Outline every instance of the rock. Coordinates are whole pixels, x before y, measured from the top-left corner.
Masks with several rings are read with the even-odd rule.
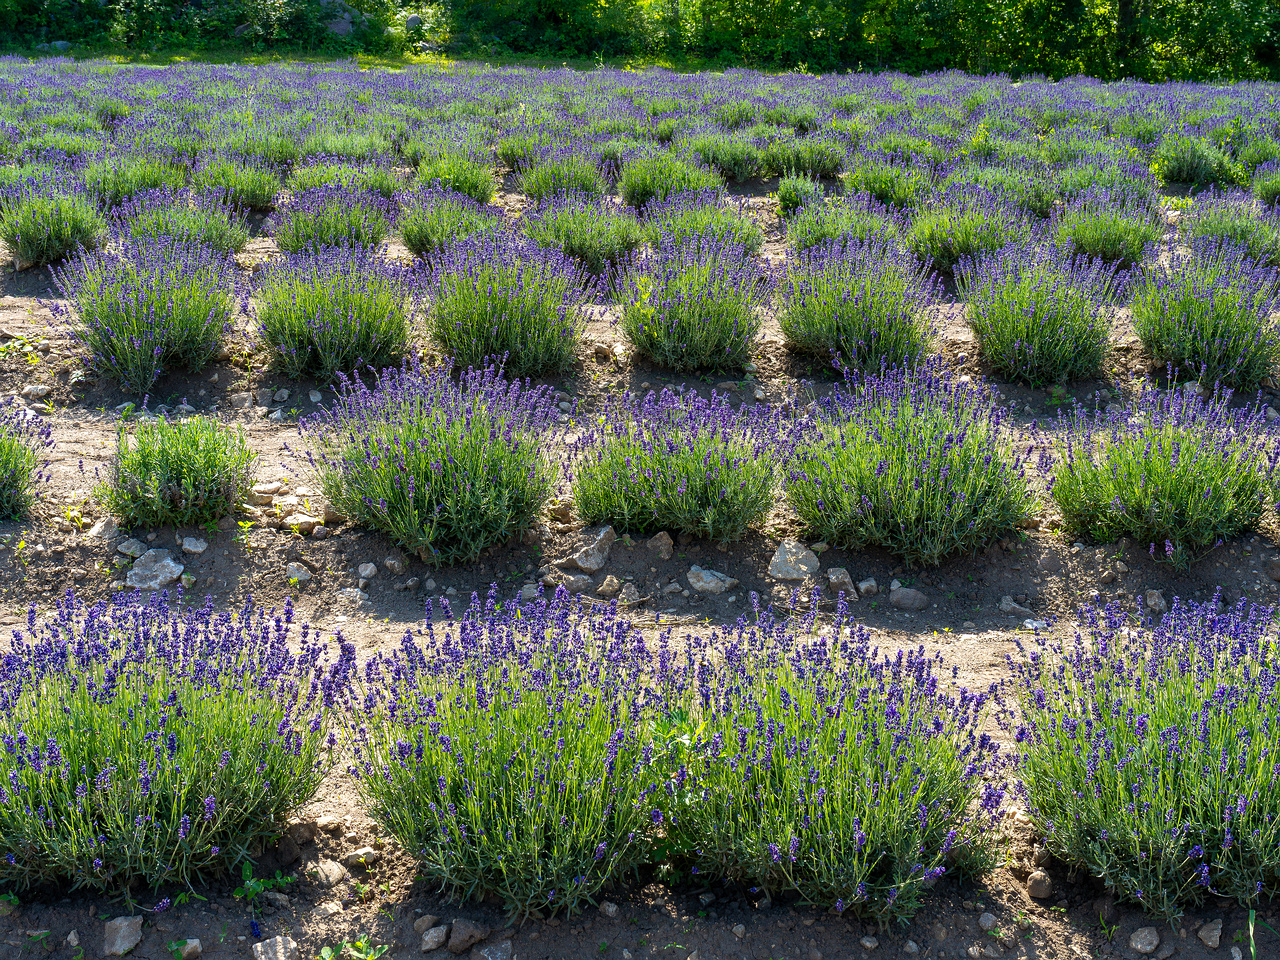
[[[673,554],[674,542],[668,533],[664,531],[660,531],[648,540],[646,543],[647,548],[655,553],[663,560],[670,560]],[[1276,578],[1280,581],[1280,576]]]
[[[828,582],[832,591],[837,594],[842,593],[846,596],[851,598],[856,596],[854,584],[848,571],[844,568],[832,568],[827,571]]]
[[[879,945],[878,939],[872,936],[865,936],[860,939],[859,943],[864,949],[869,951],[876,949]]]
[[[994,929],[998,926],[998,921],[996,917],[989,912],[983,912],[978,919],[978,925],[985,933]]]
[[[110,540],[119,535],[118,525],[115,520],[109,517],[104,517],[96,521],[86,534],[86,537]]]
[[[373,848],[366,846],[350,852],[343,857],[343,864],[348,868],[367,867],[381,860],[381,853]]]
[[[556,571],[543,578],[542,583],[546,586],[553,589],[558,586],[562,586],[571,595],[577,595],[591,591],[593,583],[590,577],[584,574],[566,574]]]
[[[284,518],[283,523],[286,528],[295,530],[303,536],[312,535],[320,523],[319,519],[304,513],[294,513]]]
[[[691,588],[700,594],[719,595],[739,585],[737,580],[717,571],[705,570],[697,565],[693,565],[688,572],[687,578]]]
[[[68,934],[65,939],[67,946],[74,948],[79,946],[80,942],[80,938],[78,932],[73,929]]]
[[[288,896],[278,891],[264,891],[261,895],[266,902],[276,909],[284,909],[289,907],[291,902]]]
[[[358,568],[358,574],[360,578],[371,580],[377,576],[378,570],[376,564],[369,562],[361,564]]]
[[[319,886],[329,889],[347,877],[347,869],[341,864],[332,860],[325,859],[320,861],[315,868],[317,876],[316,881]]]
[[[184,553],[197,556],[202,554],[208,550],[208,544],[205,540],[194,537],[184,537],[181,546]]]
[[[274,403],[284,403],[290,398],[290,390],[282,388],[275,392],[272,398]]]
[[[321,392],[313,389],[309,391],[308,399],[313,403],[319,403],[323,400]]]
[[[330,532],[328,528],[322,524],[316,524],[311,531],[311,538],[318,540],[322,540],[328,537]]]
[[[422,934],[432,927],[436,926],[439,918],[434,915],[427,914],[416,919],[413,926],[415,933]]]
[[[907,940],[903,947],[903,952],[910,956],[916,956],[919,952],[919,945],[913,940]]]
[[[203,950],[201,940],[197,938],[180,941],[175,949],[178,951],[178,960],[194,960],[201,956]]]
[[[537,598],[538,588],[538,584],[523,584],[519,597],[521,602],[531,602]]]
[[[1204,945],[1212,949],[1219,948],[1223,922],[1221,919],[1215,919],[1203,925],[1197,932],[1197,936]]]
[[[108,956],[123,956],[133,949],[141,942],[143,917],[118,917],[105,924],[103,940],[103,955]]]
[[[771,560],[768,569],[769,575],[777,579],[792,580],[802,580],[817,573],[820,568],[820,562],[812,550],[795,540],[784,540],[779,546]]]
[[[629,605],[639,603],[641,599],[638,588],[632,583],[625,583],[622,588],[618,596],[618,603],[621,605]]]
[[[50,42],[50,46],[54,49],[60,52],[68,52],[72,47],[71,42],[60,40]]]
[[[745,924],[739,923],[732,927],[732,933],[737,939],[741,939],[745,938],[746,932]]]
[[[1241,948],[1233,945],[1231,948],[1231,956],[1232,960],[1243,960],[1243,954]]]
[[[394,576],[399,576],[405,572],[406,566],[404,559],[398,556],[388,556],[383,563],[384,569]]]
[[[1154,953],[1160,942],[1160,937],[1156,927],[1141,927],[1134,931],[1129,938],[1129,947],[1139,954],[1146,955]]]
[[[408,33],[423,28],[423,18],[417,14],[412,14],[405,19],[405,29]]]
[[[916,589],[903,587],[892,591],[890,595],[890,604],[897,609],[907,611],[921,611],[929,607],[929,600],[924,593]]]
[[[336,901],[326,901],[315,906],[312,911],[313,915],[319,918],[324,919],[343,912],[343,908],[342,904]]]
[[[1049,899],[1053,894],[1053,886],[1048,874],[1041,870],[1036,870],[1029,875],[1026,884],[1028,895],[1035,899]]]
[[[470,960],[513,960],[513,945],[510,939],[505,939],[494,943],[475,947],[470,954]]]
[[[250,409],[253,405],[253,397],[251,393],[247,392],[233,393],[228,397],[228,401],[232,408],[237,409]]]
[[[308,582],[312,577],[312,572],[304,565],[298,562],[291,562],[287,564],[286,573],[288,580],[300,583]]]
[[[341,835],[344,831],[345,824],[341,818],[329,815],[325,815],[316,819],[315,826],[318,831],[337,836]]]
[[[612,544],[616,541],[616,533],[611,525],[596,530],[588,531],[589,543],[574,554],[568,559],[567,564],[574,566],[588,574],[597,573],[606,564]]]
[[[858,594],[865,597],[878,594],[878,586],[877,581],[873,578],[869,578],[857,583]]]
[[[50,386],[41,384],[28,384],[22,388],[20,394],[23,398],[28,400],[41,399],[48,395],[52,389]]]
[[[1115,564],[1115,568],[1117,572],[1121,574],[1127,573],[1131,570],[1128,565],[1121,561]]]
[[[1107,570],[1100,576],[1100,582],[1104,584],[1109,584],[1115,581],[1118,575],[1112,570]]]
[[[287,833],[276,842],[276,860],[282,866],[286,866],[295,862],[300,858],[301,854],[300,846]]]
[[[1280,582],[1280,559],[1274,559],[1267,562],[1264,568],[1267,575],[1272,581]]]
[[[278,936],[252,945],[253,960],[295,960],[298,954],[297,944],[288,936]]]
[[[313,841],[317,831],[317,826],[313,821],[298,820],[288,824],[286,829],[288,835],[298,846],[303,846]]]
[[[171,558],[168,550],[152,549],[142,555],[135,563],[126,578],[126,584],[136,589],[155,591],[174,583],[182,574],[185,567]]]
[[[116,551],[131,558],[136,559],[146,553],[148,549],[146,545],[139,540],[131,538],[118,545]]]
[[[448,950],[456,955],[465,951],[475,944],[489,936],[490,931],[487,926],[465,919],[455,919],[452,924],[448,944]]]
[[[610,598],[617,595],[622,590],[622,582],[615,576],[609,575],[597,589],[596,594],[603,597]]]
[[[999,606],[1000,612],[1007,614],[1025,618],[1034,616],[1033,611],[1026,607],[1015,602],[1011,596],[1005,595],[1001,600]]]
[[[423,933],[420,948],[422,952],[430,952],[441,948],[445,943],[448,937],[449,928],[445,926],[435,926],[427,928]]]
[[[1153,589],[1146,591],[1144,595],[1144,601],[1148,610],[1157,615],[1167,613],[1169,608],[1161,590]]]
[[[1155,955],[1156,960],[1168,960],[1176,953],[1176,948],[1173,942],[1165,942],[1159,949]]]

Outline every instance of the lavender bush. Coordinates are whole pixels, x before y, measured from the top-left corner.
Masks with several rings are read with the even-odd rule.
[[[784,219],[788,219],[807,206],[821,204],[825,197],[825,190],[820,182],[803,176],[784,176],[779,182],[776,194],[778,214]]]
[[[1100,261],[1070,260],[1059,250],[1041,245],[1014,245],[983,257],[962,261],[956,276],[968,306],[968,318],[984,358],[1000,378],[1040,386],[1098,375],[1109,352],[1112,302],[1116,293],[1115,269]]]
[[[611,203],[592,200],[579,196],[557,196],[530,214],[526,228],[529,236],[539,246],[558,249],[594,274],[616,271],[645,240],[645,231],[632,213]]]
[[[1197,186],[1222,185],[1238,182],[1243,175],[1228,156],[1215,146],[1200,139],[1181,135],[1165,136],[1153,154],[1153,170],[1166,183],[1183,183]]]
[[[504,380],[497,370],[469,371],[455,379],[447,365],[426,373],[415,365],[379,373],[371,384],[342,378],[333,406],[301,421],[299,429],[312,446],[306,460],[318,477],[325,497],[346,516],[367,527],[383,532],[427,563],[438,565],[475,560],[483,549],[524,530],[537,515],[549,493],[552,474],[542,451],[541,440],[557,417],[550,390]]]
[[[112,207],[138,194],[161,188],[180,189],[186,184],[186,172],[160,158],[137,156],[107,158],[90,164],[84,171],[84,182],[87,189],[106,207]]]
[[[682,397],[667,389],[637,402],[622,402],[601,412],[596,426],[582,435],[573,448],[572,487],[578,516],[588,523],[606,523],[635,535],[667,530],[725,542],[741,539],[773,505],[776,472],[785,447],[776,413],[764,407],[735,411],[724,396],[701,400],[695,393]]]
[[[340,186],[322,186],[298,193],[280,206],[269,225],[279,247],[284,253],[317,252],[327,247],[352,246],[368,249],[377,247],[385,240],[395,220],[395,205],[373,191],[350,191]]]
[[[878,234],[889,235],[897,233],[898,224],[885,208],[872,198],[865,197],[835,198],[822,203],[806,203],[792,215],[787,223],[787,239],[794,253],[801,254],[810,248],[834,241],[864,242]]]
[[[520,188],[531,200],[544,201],[561,194],[577,194],[587,198],[598,198],[604,194],[607,184],[594,163],[585,157],[570,154],[566,155],[554,155],[524,170],[520,178]]]
[[[582,307],[596,297],[595,280],[557,250],[545,249],[522,238],[502,235],[479,235],[457,244],[431,264],[430,286],[431,304],[426,324],[433,339],[461,365],[479,365],[488,358],[507,356],[507,366],[515,374],[538,374],[564,369],[573,362],[584,323]]]
[[[89,365],[98,373],[116,380],[125,389],[142,395],[156,382],[165,366],[176,363],[196,372],[203,367],[222,341],[236,305],[234,260],[205,246],[163,241],[156,243],[132,243],[84,257],[56,271],[53,278],[68,304],[54,304],[55,313],[68,320],[72,336],[89,352]]]
[[[1268,266],[1280,267],[1280,219],[1274,214],[1261,213],[1254,209],[1251,195],[1241,192],[1228,193],[1212,193],[1201,196],[1179,222],[1179,228],[1190,238],[1207,238],[1217,242],[1243,248],[1250,257]]]
[[[429,255],[474,234],[496,230],[504,223],[502,208],[478,203],[464,194],[436,187],[432,187],[401,195],[400,200],[399,230],[406,247],[416,255]]]
[[[982,195],[941,205],[918,213],[903,237],[906,246],[922,262],[939,274],[950,274],[962,260],[994,251],[1008,244],[1027,240],[1030,236],[1030,228],[1023,216],[991,195]]]
[[[421,186],[446,189],[466,195],[478,203],[490,203],[496,190],[496,181],[491,167],[467,156],[449,153],[426,159],[418,166],[417,183]]]
[[[277,834],[286,816],[312,796],[326,772],[327,717],[352,665],[353,649],[332,665],[314,634],[291,637],[291,608],[280,614],[247,604],[237,617],[170,603],[161,595],[146,603],[138,596],[89,605],[69,593],[44,620],[31,608],[27,630],[17,631],[0,668],[0,763],[0,882],[19,891],[54,883],[119,894],[134,886],[207,882],[249,858],[252,848]]]
[[[1217,598],[1201,606],[1176,600],[1161,624],[1137,629],[1118,607],[1083,612],[1083,629],[1067,642],[1037,637],[1010,666],[1019,709],[1012,726],[1018,745],[1016,788],[1054,857],[1099,879],[1111,892],[1171,921],[1187,906],[1232,900],[1247,908],[1262,904],[1280,892],[1280,824],[1275,797],[1274,729],[1280,721],[1280,692],[1272,610],[1240,604],[1225,610]]]
[[[1163,229],[1157,213],[1145,204],[1103,191],[1091,191],[1072,203],[1057,220],[1055,226],[1057,242],[1072,255],[1105,261],[1125,268],[1141,261],[1148,246],[1161,238]]]
[[[885,206],[898,209],[913,208],[920,204],[932,191],[932,181],[928,172],[916,167],[903,167],[864,160],[849,171],[844,180],[846,192],[869,195]]]
[[[234,208],[222,202],[218,194],[197,194],[161,189],[140,194],[118,206],[113,212],[117,222],[134,242],[157,242],[167,238],[185,245],[205,245],[225,255],[243,249],[249,238],[247,224]]]
[[[1280,448],[1275,431],[1268,425],[1259,406],[1233,412],[1225,395],[1206,401],[1187,391],[1147,392],[1124,411],[1091,414],[1076,409],[1044,443],[1059,446],[1058,462],[1052,478],[1051,495],[1062,512],[1064,523],[1074,534],[1097,543],[1111,543],[1124,536],[1149,546],[1154,557],[1184,567],[1220,542],[1240,535],[1255,527],[1273,496],[1272,479]]]
[[[210,192],[226,204],[248,210],[263,211],[272,209],[281,186],[280,177],[274,170],[242,163],[226,158],[213,158],[195,170],[192,175],[192,184],[197,190]]]
[[[849,376],[847,383],[822,404],[807,441],[798,445],[784,482],[787,498],[805,525],[807,537],[850,549],[880,546],[913,565],[931,565],[954,553],[977,550],[1014,529],[1028,516],[1034,501],[1028,486],[1025,460],[1013,452],[1006,411],[996,406],[992,393],[959,381],[930,363],[915,369]]]
[[[18,263],[40,266],[56,263],[79,252],[97,248],[107,232],[107,223],[92,199],[80,191],[67,187],[59,175],[46,171],[31,171],[0,186],[0,237]]]
[[[723,185],[719,174],[667,153],[638,158],[625,164],[621,172],[619,188],[622,199],[629,205],[638,209],[655,200],[662,201],[675,194],[721,189]]]
[[[809,248],[794,260],[778,289],[778,323],[789,345],[794,350],[824,359],[836,352],[846,364],[870,370],[914,364],[926,353],[933,333],[927,312],[941,294],[936,282],[889,237],[872,236],[862,242],[837,240]]]
[[[695,238],[678,245],[667,241],[633,267],[619,294],[623,306],[620,327],[630,341],[663,366],[676,371],[740,369],[749,359],[761,322],[759,312],[769,299],[769,284],[757,261],[746,256],[740,245]]]
[[[292,254],[270,266],[258,294],[257,316],[259,331],[280,369],[289,377],[312,375],[326,379],[367,366],[380,367],[398,362],[409,348],[413,297],[412,271],[387,261],[379,252],[342,247],[325,249],[312,256]]]
[[[764,242],[763,231],[746,213],[742,205],[736,210],[725,202],[718,190],[704,190],[699,192],[675,194],[664,201],[654,201],[643,209],[644,222],[650,242],[657,247],[666,241],[676,245],[692,240],[702,241],[710,239],[725,246],[739,246],[748,254],[757,254]]]
[[[1150,267],[1135,286],[1131,304],[1134,331],[1156,360],[1170,364],[1176,374],[1195,378],[1206,384],[1222,383],[1231,386],[1254,386],[1270,375],[1280,354],[1275,314],[1280,308],[1280,269],[1258,265],[1245,249],[1210,239],[1194,241],[1190,249],[1177,251]]]
[[[389,200],[401,190],[401,181],[395,172],[384,167],[337,162],[317,162],[295,168],[290,173],[284,185],[293,193],[303,193],[325,187],[338,188],[351,193],[373,193]]]
[[[9,398],[0,404],[0,519],[17,520],[27,515],[36,497],[37,484],[48,479],[49,460],[45,454],[54,446],[51,429],[47,421],[33,414],[16,398]]]

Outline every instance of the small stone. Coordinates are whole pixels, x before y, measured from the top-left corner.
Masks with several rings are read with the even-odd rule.
[[[908,955],[913,956],[919,954],[919,945],[913,940],[907,940],[903,947],[903,952]]]
[[[1243,960],[1243,956],[1241,948],[1237,946],[1231,946],[1231,954],[1232,960]]]
[[[282,403],[287,401],[290,396],[290,390],[282,388],[275,392],[272,399],[276,403]]]
[[[848,597],[856,597],[855,588],[848,570],[844,568],[832,568],[827,571],[828,582],[832,591],[837,594],[842,593]]]
[[[596,594],[601,597],[610,598],[615,596],[622,590],[622,583],[616,576],[610,575],[605,578],[603,583],[596,589]]]
[[[674,543],[670,535],[665,531],[660,531],[648,540],[646,543],[647,548],[655,553],[663,560],[670,560],[673,554]]]
[[[137,539],[129,539],[118,545],[116,551],[131,558],[137,559],[147,552],[148,549],[146,545]]]
[[[326,888],[332,887],[347,877],[347,869],[341,864],[332,860],[325,859],[320,861],[315,868],[317,875],[316,881],[319,886]]]
[[[795,540],[784,540],[777,549],[769,564],[768,574],[776,579],[793,580],[802,580],[817,573],[822,565],[812,550]]]
[[[1215,919],[1203,925],[1197,932],[1197,936],[1204,945],[1212,949],[1218,948],[1221,937],[1223,921],[1220,919]]]
[[[384,568],[394,576],[398,576],[404,573],[406,568],[405,562],[403,558],[395,556],[390,556],[385,559],[383,563]]]
[[[48,395],[52,389],[50,386],[41,384],[31,384],[24,386],[21,390],[21,396],[25,399],[32,400],[41,399]]]
[[[343,859],[343,863],[347,868],[367,867],[381,860],[381,853],[373,848],[366,846],[346,854]]]
[[[699,901],[701,905],[706,906],[714,902],[716,898],[715,895],[709,892],[705,892],[699,895]]]
[[[421,934],[426,932],[429,929],[437,925],[439,918],[435,915],[427,914],[415,920],[413,927],[415,933]]]
[[[610,901],[602,901],[599,907],[599,912],[608,919],[615,919],[619,914],[619,908],[617,904]]]
[[[368,580],[374,579],[378,573],[378,569],[375,563],[369,562],[361,564],[358,568],[358,574],[360,578]]]
[[[612,545],[616,540],[616,533],[611,525],[587,532],[589,542],[570,557],[568,563],[588,574],[593,574],[602,569],[608,559]]]
[[[512,960],[514,949],[510,939],[505,939],[494,943],[477,946],[470,952],[470,960]]]
[[[929,600],[923,592],[912,588],[900,588],[891,592],[890,597],[890,602],[893,607],[900,610],[917,612],[926,609],[929,605]]]
[[[1051,879],[1045,871],[1037,870],[1029,874],[1026,884],[1028,895],[1035,899],[1049,899],[1053,894],[1053,887]]]
[[[625,583],[618,596],[618,601],[620,605],[627,605],[639,603],[641,599],[638,588],[632,583]]]
[[[872,936],[865,936],[860,939],[859,943],[864,949],[869,951],[876,949],[879,945],[878,939]]]
[[[104,517],[96,521],[87,533],[85,537],[92,538],[105,539],[107,540],[115,538],[119,533],[118,526],[115,520],[109,517]]]
[[[288,834],[295,843],[302,846],[312,842],[316,836],[317,826],[315,822],[302,820],[298,820],[288,824],[286,829]]]
[[[998,921],[996,917],[989,912],[983,912],[978,919],[978,925],[984,932],[994,930],[998,925]]]
[[[448,944],[448,950],[455,954],[460,954],[475,944],[489,936],[490,931],[487,926],[465,919],[455,919],[452,924]]]
[[[70,947],[74,948],[79,946],[80,942],[80,938],[78,932],[73,929],[68,934],[65,939],[65,943]]]
[[[1168,960],[1173,956],[1176,951],[1176,945],[1172,942],[1165,942],[1158,950],[1154,956],[1159,960]]]
[[[519,598],[521,602],[531,602],[537,598],[538,588],[537,584],[528,583],[522,586]]]
[[[1169,608],[1161,590],[1153,589],[1146,591],[1144,595],[1144,601],[1148,610],[1157,615],[1167,613]]]
[[[717,571],[705,570],[697,565],[693,565],[687,573],[687,577],[690,587],[698,593],[712,595],[719,595],[739,585],[737,580]]]
[[[289,907],[291,901],[288,896],[278,891],[264,891],[262,894],[263,899],[272,906],[278,909],[284,909]]]
[[[327,918],[343,912],[343,907],[341,903],[336,901],[326,901],[315,906],[312,911],[313,915],[321,919]]]
[[[133,949],[141,942],[143,918],[139,916],[133,917],[118,917],[106,923],[103,938],[103,955],[108,956],[123,956]]]
[[[291,562],[287,564],[286,571],[287,579],[292,582],[303,583],[309,581],[313,575],[309,568],[298,562]]]
[[[1121,574],[1127,573],[1131,570],[1128,565],[1121,561],[1115,564],[1115,568],[1117,572]]]
[[[1113,582],[1117,579],[1117,575],[1115,571],[1111,570],[1107,570],[1101,575],[1100,580],[1102,584],[1109,584]]]
[[[320,403],[322,399],[322,394],[317,390],[313,389],[309,391],[309,400],[313,403]]]
[[[177,948],[180,960],[195,960],[202,955],[202,942],[197,937],[180,942]]]
[[[278,936],[252,945],[253,960],[295,960],[298,953],[298,945],[288,936]]]
[[[429,926],[423,933],[420,948],[422,952],[430,952],[441,948],[445,943],[448,937],[449,930],[448,926]]]
[[[699,960],[700,955],[698,950],[695,950],[688,955],[687,960]]]
[[[1033,611],[1026,607],[1015,602],[1011,596],[1005,595],[1001,600],[999,606],[1000,612],[1007,614],[1025,618],[1033,616]]]
[[[873,578],[869,578],[861,581],[857,585],[858,593],[862,596],[866,597],[878,594],[878,586],[877,581]]]
[[[194,537],[184,537],[181,545],[184,553],[197,556],[202,554],[209,549],[207,541]]]
[[[1156,928],[1148,926],[1137,929],[1131,935],[1129,939],[1129,947],[1139,954],[1146,955],[1154,953],[1160,942],[1160,937]]]
[[[141,590],[158,590],[173,583],[182,575],[184,567],[172,559],[168,551],[160,549],[152,549],[145,552],[136,562],[126,577],[126,585]]]
[[[277,840],[276,849],[276,860],[282,866],[286,866],[297,861],[301,855],[300,846],[287,834]]]
[[[745,924],[739,923],[732,927],[732,933],[737,939],[741,939],[745,938],[746,932]]]

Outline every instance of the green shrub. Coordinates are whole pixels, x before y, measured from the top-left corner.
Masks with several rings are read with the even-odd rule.
[[[860,164],[847,174],[844,181],[846,191],[850,193],[866,193],[887,206],[899,208],[913,208],[926,199],[932,191],[932,182],[928,174],[918,168],[906,168],[888,165]]]
[[[660,154],[629,161],[623,166],[619,186],[622,199],[629,205],[640,209],[654,199],[662,201],[675,194],[722,188],[723,184],[719,176],[712,171],[668,154]]]
[[[418,168],[418,184],[424,186],[439,186],[465,195],[480,203],[489,203],[496,190],[496,180],[490,167],[465,156],[448,154],[425,160]]]
[[[0,235],[16,260],[22,263],[40,266],[59,262],[79,252],[96,248],[106,233],[107,223],[91,199],[79,194],[44,194],[33,190],[0,204]]]
[[[224,254],[242,250],[249,239],[248,228],[242,219],[235,216],[214,198],[192,196],[167,190],[160,190],[141,195],[117,208],[116,214],[133,240],[142,243],[172,240],[184,245],[201,244]]]
[[[427,255],[474,234],[496,230],[505,222],[500,208],[480,204],[465,195],[437,187],[433,187],[402,196],[399,230],[406,247],[416,255]]]
[[[193,186],[198,190],[217,196],[222,202],[232,206],[258,211],[270,210],[274,207],[276,196],[281,187],[280,176],[268,169],[239,163],[229,159],[217,159],[197,169],[192,176]]]
[[[1252,192],[1264,206],[1274,208],[1280,204],[1280,166],[1260,172],[1254,179],[1252,185]]]
[[[184,186],[186,181],[186,172],[162,160],[150,157],[128,156],[99,161],[89,165],[84,172],[84,182],[87,189],[108,207],[115,206],[137,194],[161,188],[176,190]]]
[[[897,233],[897,225],[885,209],[877,204],[841,198],[835,198],[822,203],[809,203],[802,206],[787,221],[787,239],[794,253],[799,254],[813,247],[836,241],[859,243],[878,235],[889,236]]]
[[[372,192],[389,199],[397,193],[401,185],[400,180],[394,171],[377,167],[335,163],[319,163],[294,168],[284,184],[293,193],[303,192],[322,187],[340,187],[353,193]]]
[[[233,514],[244,504],[255,474],[257,456],[241,428],[225,425],[209,417],[195,416],[179,420],[159,419],[137,423],[132,429],[122,424],[117,433],[116,450],[105,481],[95,487],[95,496],[109,512],[133,526],[147,527],[170,526],[179,527],[204,526]]]
[[[36,484],[49,478],[46,473],[49,461],[41,457],[54,446],[51,429],[46,420],[33,416],[17,398],[11,398],[0,405],[0,520],[18,520],[26,517],[36,497]]]
[[[1250,198],[1247,194],[1229,195],[1200,198],[1179,223],[1180,229],[1190,238],[1204,238],[1242,248],[1253,259],[1270,266],[1280,266],[1280,225],[1274,217],[1261,216],[1253,210]]]
[[[754,177],[760,168],[760,149],[753,143],[732,137],[712,134],[696,138],[689,143],[689,149],[704,164],[727,180],[740,182]]]
[[[846,163],[847,155],[845,148],[829,140],[792,139],[772,141],[761,153],[760,162],[763,172],[769,176],[802,176],[808,178],[831,178],[840,173]]]
[[[520,178],[520,188],[530,199],[541,201],[560,194],[576,193],[591,198],[597,198],[603,195],[606,189],[606,183],[593,162],[583,157],[570,155],[547,159],[525,169]]]
[[[563,197],[537,212],[531,219],[527,228],[529,237],[540,246],[558,249],[581,264],[589,271],[596,274],[618,269],[645,240],[645,230],[630,211],[579,197]]]
[[[1241,182],[1242,177],[1228,156],[1218,148],[1202,140],[1185,136],[1171,136],[1162,140],[1153,154],[1153,170],[1160,179],[1166,183],[1191,184],[1195,186],[1224,185]]]
[[[780,179],[776,195],[779,215],[785,220],[804,207],[813,204],[820,204],[826,195],[821,183],[804,177],[788,176]]]
[[[756,254],[763,244],[764,236],[760,227],[743,212],[741,206],[737,212],[726,204],[719,191],[709,190],[698,193],[687,193],[674,196],[663,202],[654,202],[644,209],[644,227],[650,242],[656,246],[666,242],[678,245],[694,240],[713,240],[724,245],[738,245],[747,253]]]
[[[307,251],[314,253],[328,247],[349,246],[367,249],[378,247],[390,233],[396,205],[373,192],[350,192],[338,185],[315,188],[295,195],[282,205],[268,225],[281,251],[292,254]]]
[[[1104,194],[1089,195],[1063,214],[1056,227],[1056,240],[1073,256],[1098,259],[1124,268],[1142,261],[1147,245],[1157,242],[1163,234],[1163,227],[1149,210]]]
[[[950,274],[962,260],[997,250],[1004,245],[1026,239],[1029,234],[1028,225],[1010,209],[993,206],[962,205],[941,206],[918,215],[906,232],[904,242],[908,249],[933,270],[941,274]]]

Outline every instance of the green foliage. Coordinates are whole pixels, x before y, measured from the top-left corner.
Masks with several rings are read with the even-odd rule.
[[[153,241],[169,237],[183,244],[202,244],[223,253],[242,250],[250,236],[244,222],[214,205],[184,202],[178,197],[175,203],[145,207],[128,221],[128,233],[136,241]]]
[[[0,235],[18,262],[41,266],[59,262],[80,251],[96,248],[106,233],[106,221],[91,199],[79,194],[63,194],[43,195],[32,192],[0,208]]]
[[[932,182],[928,174],[918,168],[876,164],[869,162],[863,162],[854,167],[845,177],[845,190],[850,193],[866,193],[887,206],[898,208],[913,208],[926,199],[932,190]]]
[[[775,140],[762,151],[760,162],[763,172],[769,176],[802,176],[810,178],[831,178],[840,173],[847,160],[846,150],[830,140],[804,139]]]
[[[760,149],[751,142],[728,136],[711,134],[691,140],[688,149],[706,165],[728,180],[742,182],[756,175],[760,167]]]
[[[825,196],[824,188],[818,181],[799,176],[785,176],[779,182],[776,195],[779,216],[786,220],[798,211],[809,205],[821,204]]]
[[[808,203],[795,212],[787,221],[787,238],[794,252],[799,254],[815,246],[837,240],[859,242],[864,241],[875,235],[896,235],[897,227],[882,208],[877,209],[871,204],[859,204],[843,198],[838,198],[822,203]]]
[[[665,205],[656,205],[646,210],[645,232],[650,242],[656,246],[665,241],[678,245],[688,240],[710,240],[726,247],[735,246],[750,254],[758,253],[764,242],[763,230],[744,212],[733,210],[717,193],[709,192],[701,195],[687,195]]]
[[[162,160],[149,157],[128,156],[115,157],[90,164],[84,171],[84,182],[88,190],[107,206],[116,206],[126,199],[149,190],[167,187],[175,190],[185,185],[187,172]]]
[[[36,483],[45,478],[42,473],[49,461],[42,459],[42,452],[53,446],[53,442],[50,429],[37,419],[33,421],[16,397],[0,406],[0,520],[19,520],[26,517],[36,497]]]
[[[269,169],[240,163],[229,159],[217,159],[197,169],[192,176],[192,183],[196,189],[209,192],[228,205],[258,211],[265,211],[274,208],[276,196],[281,187],[280,177]]]
[[[492,169],[486,165],[462,155],[446,154],[423,161],[418,170],[418,183],[425,186],[437,185],[465,195],[480,203],[489,203],[496,190],[496,180]]]
[[[298,192],[326,186],[338,186],[353,192],[372,192],[388,199],[394,196],[401,186],[400,180],[392,170],[373,166],[357,166],[348,164],[324,163],[295,167],[289,175],[285,185],[291,191]]]
[[[910,226],[904,238],[907,248],[935,271],[942,274],[950,274],[962,259],[993,251],[1009,243],[1024,239],[1028,233],[1027,226],[1009,211],[993,207],[972,207],[940,206],[921,213]]]
[[[399,221],[399,231],[406,247],[416,255],[427,255],[474,234],[498,229],[503,222],[502,212],[496,208],[480,206],[466,196],[446,190],[429,190],[424,193],[412,195],[404,201]]]
[[[1056,232],[1058,242],[1076,256],[1102,260],[1123,267],[1130,266],[1142,260],[1146,246],[1160,239],[1163,229],[1148,213],[1104,203],[1089,203],[1067,212],[1059,222]]]
[[[1193,207],[1179,222],[1180,229],[1190,238],[1208,238],[1243,248],[1251,258],[1267,265],[1280,267],[1280,225],[1274,217],[1260,216],[1247,201],[1239,202],[1229,197],[1216,202],[1202,202]]]
[[[1280,168],[1256,176],[1252,185],[1253,193],[1263,205],[1274,208],[1280,203]]]
[[[607,185],[593,162],[581,156],[562,156],[542,161],[526,169],[520,177],[520,189],[531,199],[541,201],[560,194],[577,194],[595,199],[603,195]]]
[[[1153,156],[1153,171],[1166,183],[1191,184],[1195,186],[1227,185],[1243,181],[1241,173],[1234,165],[1228,156],[1215,146],[1200,139],[1183,136],[1166,137],[1158,146]]]
[[[662,201],[675,194],[722,188],[723,184],[719,175],[710,170],[669,154],[660,154],[650,157],[643,157],[629,162],[623,167],[619,184],[622,199],[631,206],[639,208],[654,200]]]
[[[111,463],[107,479],[95,488],[95,496],[109,512],[131,525],[145,527],[173,526],[177,527],[202,526],[233,514],[243,503],[251,487],[258,457],[240,427],[225,425],[209,417],[195,416],[179,420],[160,419],[138,423],[131,429],[123,423],[118,430],[115,455]]]
[[[593,273],[617,269],[645,240],[645,230],[630,212],[610,206],[570,199],[541,213],[529,223],[528,232],[531,239],[540,246],[557,248]]]

